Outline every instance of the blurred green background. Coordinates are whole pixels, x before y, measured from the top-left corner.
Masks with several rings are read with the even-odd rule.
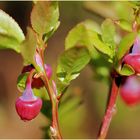
[[[104,114],[106,103],[109,88],[109,84],[105,79],[100,78],[100,80],[95,78],[95,73],[93,72],[94,64],[92,67],[88,66],[84,69],[78,78],[74,80],[66,93],[60,106],[59,113],[60,124],[62,132],[63,138],[96,138],[98,133],[99,128]],[[16,87],[16,80],[22,69],[22,57],[18,54],[13,51],[9,50],[1,50],[0,53],[0,138],[43,138],[44,132],[40,129],[44,126],[47,125],[48,121],[41,113],[37,118],[30,122],[22,122],[16,113],[15,108],[15,102],[16,98],[20,95]],[[133,12],[130,8],[128,3],[122,2],[95,2],[66,1],[64,2],[59,2],[60,10],[60,18],[61,24],[57,31],[49,41],[48,43],[48,47],[46,51],[46,62],[50,64],[53,68],[54,72],[56,67],[58,57],[64,49],[64,41],[68,31],[78,23],[86,19],[90,19],[95,21],[100,24],[105,18],[109,17],[114,19],[123,18],[131,21],[133,16]],[[114,117],[111,124],[107,138],[140,138],[140,118],[139,120],[140,112],[140,106],[132,107],[127,107],[121,99],[122,98],[118,97],[117,104],[117,113]],[[30,12],[32,8],[32,2],[16,1],[14,2],[6,1],[4,2],[0,2],[0,9],[2,9],[14,18],[19,24],[26,34],[26,26],[30,24]]]

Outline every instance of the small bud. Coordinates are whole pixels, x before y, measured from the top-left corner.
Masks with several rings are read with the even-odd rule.
[[[50,65],[46,64],[45,63],[45,68],[48,79],[50,80],[50,79],[52,75],[52,69]]]
[[[124,82],[120,88],[120,94],[124,102],[128,105],[134,105],[140,103],[140,80],[138,76],[129,76],[131,77],[127,77],[126,81]]]
[[[58,96],[57,88],[55,83],[52,79],[52,84],[53,90],[56,96],[57,94]]]
[[[42,71],[43,71],[43,65],[42,60],[39,54],[37,53],[39,52],[36,52],[35,57],[35,61],[38,66],[39,66]]]
[[[55,130],[51,125],[50,127],[51,135],[55,137],[57,134],[56,128]]]

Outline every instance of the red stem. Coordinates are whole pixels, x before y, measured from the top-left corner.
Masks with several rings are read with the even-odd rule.
[[[57,99],[56,103],[53,104],[52,109],[52,127],[55,131],[55,133],[52,133],[52,138],[57,139],[62,139],[62,137],[59,126],[58,115],[58,106],[59,102]]]
[[[52,126],[53,132],[51,129],[51,132],[52,138],[57,139],[62,139],[62,138],[59,125],[58,116],[58,108],[59,100],[57,98],[57,96],[56,96],[48,82],[47,76],[42,76],[42,78],[44,82],[46,88],[48,92],[52,105],[52,123],[51,128]]]
[[[118,93],[118,86],[116,84],[115,79],[114,77],[112,84],[111,94],[109,99],[109,103],[104,117],[103,120],[99,134],[99,138],[98,136],[99,139],[104,139],[106,137],[109,127],[111,121],[114,114],[115,114],[116,110],[116,103],[115,105]]]
[[[62,138],[59,125],[58,116],[58,109],[59,99],[58,101],[57,97],[54,92],[51,86],[50,86],[48,78],[46,72],[44,62],[44,54],[43,56],[44,52],[43,52],[44,50],[42,49],[41,48],[39,53],[42,59],[43,69],[44,67],[44,72],[42,76],[41,75],[43,82],[44,80],[44,83],[48,93],[52,106],[52,120],[51,131],[51,135],[53,139],[62,139]]]
[[[35,74],[35,69],[32,69],[29,74],[26,81],[26,88],[27,86],[31,88],[32,79],[34,72]]]

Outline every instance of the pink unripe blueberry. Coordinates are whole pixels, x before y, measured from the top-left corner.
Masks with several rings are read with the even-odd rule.
[[[132,53],[127,54],[124,58],[123,60],[124,62],[125,63],[129,65],[134,69],[136,73],[140,73],[140,38],[138,37],[137,37],[132,48]]]
[[[128,77],[127,77],[125,81],[120,88],[120,94],[124,102],[128,105],[134,105],[140,103],[140,80],[138,76],[130,76]]]
[[[31,88],[31,83],[28,83],[24,92],[22,96],[17,99],[15,104],[16,108],[16,110],[18,114],[22,120],[27,121],[34,119],[39,113],[41,109],[42,105],[42,100],[39,98],[35,96],[34,96],[33,92]]]
[[[18,114],[22,120],[27,121],[34,119],[39,113],[41,109],[42,105],[42,100],[39,98],[35,99],[37,100],[29,101],[25,101],[20,98],[19,97],[16,101],[16,110]]]
[[[137,54],[133,53],[135,54],[132,53],[127,55],[124,57],[124,63],[128,64],[129,65],[134,69],[136,73],[140,73],[140,54]]]

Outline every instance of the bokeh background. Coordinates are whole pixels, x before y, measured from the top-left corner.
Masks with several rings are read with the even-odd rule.
[[[59,110],[60,126],[61,126],[62,134],[64,138],[96,138],[98,133],[98,132],[105,109],[106,103],[109,87],[109,83],[103,79],[99,79],[95,78],[95,73],[93,72],[94,66],[87,66],[76,80],[74,80],[65,95],[62,103]],[[40,113],[38,117],[32,121],[26,123],[21,121],[16,113],[15,108],[15,102],[16,98],[20,95],[16,87],[16,80],[22,69],[23,65],[22,57],[18,54],[11,50],[1,50],[0,53],[0,138],[43,138],[44,132],[41,128],[47,124],[48,120]],[[114,18],[112,19],[124,18],[131,21],[132,9],[124,2],[94,2],[66,1],[64,2],[59,2],[60,10],[60,17],[61,25],[51,39],[49,39],[48,46],[46,53],[46,62],[50,64],[53,68],[54,72],[57,64],[57,59],[64,49],[64,41],[68,31],[78,23],[86,19],[90,19],[95,21],[100,24],[107,17]],[[110,126],[109,132],[107,138],[140,138],[140,106],[128,107],[118,96],[117,105],[117,113],[114,117]],[[13,2],[8,1],[2,2],[1,0],[0,5],[0,9],[2,9],[10,15],[17,21],[26,35],[26,29],[27,25],[30,25],[30,12],[32,8],[32,2],[17,1]]]

